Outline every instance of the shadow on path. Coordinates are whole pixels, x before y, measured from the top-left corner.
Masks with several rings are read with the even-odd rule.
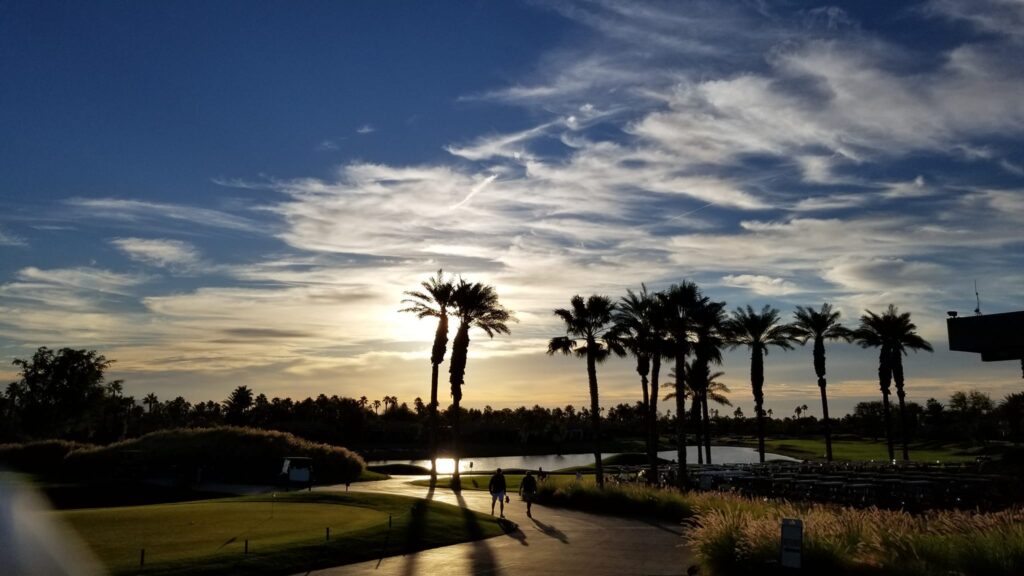
[[[502,574],[495,560],[493,552],[484,537],[483,531],[478,522],[473,511],[469,509],[460,491],[455,494],[464,518],[465,524],[473,545],[471,555],[472,574]]]
[[[532,521],[537,528],[544,534],[553,538],[556,538],[564,544],[569,544],[569,539],[566,534],[550,524],[546,524],[535,519],[531,518]]]
[[[411,511],[411,517],[406,532],[406,541],[405,562],[400,573],[404,576],[414,576],[418,573],[417,566],[420,555],[413,552],[419,549],[419,544],[424,536],[427,522],[426,517],[428,510],[425,502],[415,504]],[[432,501],[436,486],[436,478],[432,478],[425,496],[425,501]]]
[[[678,528],[669,527],[662,523],[655,520],[649,519],[640,519],[645,523],[653,527],[666,532],[679,536],[683,536],[684,532],[681,526]]]

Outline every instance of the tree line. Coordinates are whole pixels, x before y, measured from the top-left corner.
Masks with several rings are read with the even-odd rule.
[[[319,395],[302,399],[270,398],[245,386],[236,387],[224,400],[191,402],[180,396],[162,401],[154,392],[139,398],[123,394],[121,381],[105,382],[105,372],[112,362],[94,351],[40,348],[30,359],[15,359],[22,376],[0,393],[0,442],[58,438],[102,444],[137,437],[157,430],[235,425],[290,432],[310,440],[359,448],[367,452],[426,444],[432,420],[427,405],[418,396],[409,404],[390,394],[375,399]],[[577,449],[593,440],[590,407],[568,407],[459,408],[460,437],[475,450],[488,449],[524,453],[560,453]],[[907,401],[908,437],[919,440],[956,441],[968,440],[981,445],[992,440],[1021,441],[1024,421],[1024,393],[1013,394],[998,402],[978,390],[954,392],[944,404],[932,398],[923,405]],[[756,433],[756,418],[748,418],[739,407],[732,411],[727,390],[714,379],[722,373],[714,372],[708,382],[709,422],[715,436],[748,436]],[[603,440],[630,439],[645,431],[649,408],[641,401],[600,408]],[[882,402],[860,402],[851,413],[833,423],[837,434],[877,438],[883,427]],[[802,436],[818,433],[822,421],[806,414],[806,405],[797,405],[791,415],[765,412],[765,433],[776,436]],[[674,433],[675,419],[672,409],[659,413],[655,434],[659,439]],[[437,413],[445,446],[450,444],[455,411],[451,406]],[[684,393],[689,400],[691,417],[700,408],[688,384]],[[674,370],[669,370],[669,381],[675,381]]]

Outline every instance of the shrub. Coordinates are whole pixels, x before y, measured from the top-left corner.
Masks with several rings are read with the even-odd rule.
[[[74,450],[89,448],[93,445],[81,443],[55,439],[16,444],[0,444],[0,464],[15,470],[31,474],[50,475],[56,474],[60,469],[66,456]]]
[[[67,456],[66,468],[72,478],[85,481],[121,481],[152,477],[173,477],[188,484],[196,480],[261,484],[277,481],[283,458],[289,456],[312,457],[315,480],[320,483],[337,483],[355,481],[365,467],[361,457],[345,448],[307,441],[288,433],[237,427],[217,427],[213,428],[165,430],[106,446],[76,450]]]

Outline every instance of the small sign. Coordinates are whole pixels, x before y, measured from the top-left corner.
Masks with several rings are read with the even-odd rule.
[[[781,565],[785,568],[801,568],[801,563],[803,532],[803,525],[801,520],[797,519],[783,519],[781,527]]]

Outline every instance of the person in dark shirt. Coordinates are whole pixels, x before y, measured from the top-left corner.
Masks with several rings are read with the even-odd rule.
[[[527,516],[532,518],[532,503],[538,487],[537,480],[532,474],[532,471],[528,470],[520,485],[519,493],[527,505]]]
[[[494,511],[495,503],[500,501],[500,517],[504,519],[504,507],[506,496],[506,480],[502,471],[499,467],[490,479],[488,487],[490,493],[492,497],[491,514],[493,517]]]

